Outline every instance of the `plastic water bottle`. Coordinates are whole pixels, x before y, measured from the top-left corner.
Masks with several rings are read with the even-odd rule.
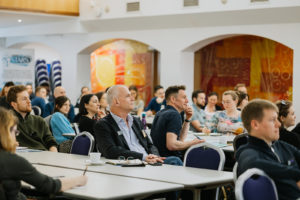
[[[147,126],[146,119],[146,114],[144,111],[142,114],[142,120],[141,120],[143,125],[143,129],[146,130]]]

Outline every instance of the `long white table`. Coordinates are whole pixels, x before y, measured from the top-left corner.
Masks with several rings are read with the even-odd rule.
[[[140,198],[153,194],[182,189],[184,185],[154,181],[142,179],[127,177],[91,172],[85,172],[88,177],[88,181],[86,185],[81,187],[76,187],[70,190],[63,192],[63,196],[86,199],[93,199],[97,200],[108,199],[122,199],[131,197]],[[53,177],[62,176],[69,177],[81,175],[83,172],[83,170],[77,170],[58,167],[49,166],[34,164],[35,167],[41,172],[48,175]]]
[[[186,188],[205,187],[209,187],[218,186],[226,184],[233,182],[233,172],[228,172],[211,170],[194,168],[177,166],[168,165],[158,166],[134,167],[123,167],[106,164],[97,166],[91,165],[88,167],[88,171],[122,176],[126,177],[130,177],[164,182],[170,183],[181,184]],[[24,157],[32,163],[52,166],[63,167],[73,169],[85,170],[87,156],[74,155],[70,154],[48,152],[47,150],[42,152],[17,153],[21,156]],[[100,159],[104,161],[106,159]]]

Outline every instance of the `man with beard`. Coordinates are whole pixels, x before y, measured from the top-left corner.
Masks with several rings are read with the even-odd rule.
[[[204,91],[202,90],[197,90],[192,93],[192,99],[193,103],[192,105],[193,111],[193,115],[191,119],[191,125],[190,129],[195,132],[205,132],[208,130],[203,130],[205,126],[205,121],[206,121],[205,117],[205,113],[203,109],[204,109],[205,105],[205,99],[206,95]]]
[[[31,103],[28,92],[27,93],[26,87],[22,85],[11,87],[8,93],[7,98],[8,103],[11,105],[15,112],[15,115],[18,117],[19,121],[18,125],[18,129],[21,133],[17,136],[17,140],[20,146],[24,146],[33,149],[43,150],[47,150],[57,152],[57,144],[48,127],[45,121],[41,117],[30,114],[31,110]]]

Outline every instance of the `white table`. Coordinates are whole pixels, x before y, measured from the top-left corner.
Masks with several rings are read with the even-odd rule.
[[[169,191],[179,190],[183,188],[184,185],[161,182],[135,178],[119,176],[111,175],[100,173],[90,172],[86,172],[86,176],[88,176],[88,181],[86,185],[81,187],[76,187],[70,190],[63,192],[63,196],[86,199],[93,199],[97,200],[106,199],[122,199],[132,197],[139,198],[147,196],[156,193],[161,193]],[[48,166],[40,165],[35,164],[34,166],[41,172],[48,175],[53,177],[60,176],[71,177],[80,175],[84,172],[81,170],[76,170],[64,168]]]
[[[159,166],[151,166],[147,165],[146,167],[123,167],[106,164],[104,165],[94,166],[92,165],[88,167],[88,171],[122,176],[129,177],[151,180],[171,183],[180,184],[184,185],[186,188],[203,187],[209,187],[218,186],[230,183],[233,181],[233,173],[229,172],[201,169],[187,167],[167,165]],[[18,153],[18,155],[24,157],[32,163],[54,166],[63,167],[73,169],[77,169],[84,170],[86,165],[85,160],[89,158],[86,156],[75,155],[71,154],[57,153],[46,151],[40,152]],[[106,159],[101,158],[102,161]]]

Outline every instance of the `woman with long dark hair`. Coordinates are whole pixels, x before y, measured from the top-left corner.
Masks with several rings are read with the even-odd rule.
[[[50,122],[50,126],[54,137],[59,145],[59,150],[60,152],[69,153],[72,145],[72,139],[69,137],[63,135],[63,134],[70,133],[75,133],[74,128],[73,130],[72,126],[67,117],[68,114],[70,109],[70,100],[65,96],[61,96],[55,99],[55,106],[54,113],[51,118]]]

